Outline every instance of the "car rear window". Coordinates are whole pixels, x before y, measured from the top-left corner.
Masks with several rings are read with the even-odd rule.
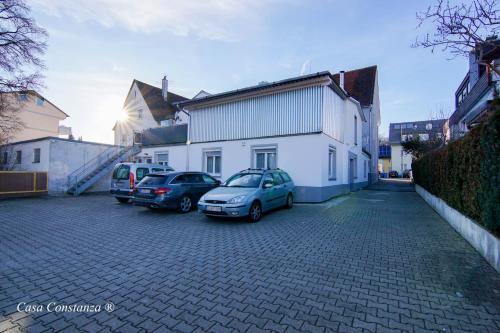
[[[148,175],[140,182],[138,186],[150,186],[166,184],[165,183],[167,179],[167,177],[166,176],[156,175]]]
[[[130,167],[127,165],[120,165],[116,167],[115,167],[112,178],[115,179],[121,180],[122,179],[129,179]]]

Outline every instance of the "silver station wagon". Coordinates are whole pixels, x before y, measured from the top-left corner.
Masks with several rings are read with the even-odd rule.
[[[203,213],[208,216],[234,217],[247,216],[250,222],[256,222],[260,220],[262,213],[276,208],[283,207],[292,208],[295,194],[295,186],[290,176],[285,172],[279,169],[246,169],[232,176],[221,186],[210,191],[201,197],[198,203],[198,211]]]

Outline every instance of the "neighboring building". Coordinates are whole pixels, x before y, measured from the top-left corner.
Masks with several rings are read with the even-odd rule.
[[[391,145],[387,143],[384,143],[379,145],[379,155],[378,153],[379,161],[379,165],[378,170],[382,175],[383,177],[387,177],[387,175],[391,169]]]
[[[316,74],[302,76],[271,83],[264,83],[250,87],[178,102],[177,118],[183,116],[188,122],[188,126],[176,125],[170,128],[151,129],[143,132],[143,150],[136,158],[152,158],[152,162],[167,164],[177,170],[194,170],[205,171],[222,180],[243,169],[252,168],[282,168],[291,174],[297,186],[297,202],[320,202],[346,192],[364,187],[368,184],[372,156],[363,147],[363,123],[367,121],[360,103],[337,84],[331,72],[321,72]],[[185,136],[187,144],[181,144]],[[170,134],[166,131],[174,131],[176,135]]]
[[[29,140],[50,136],[59,136],[59,130],[60,122],[69,116],[59,108],[35,91],[32,90],[23,92],[7,93],[7,100],[10,106],[17,114],[22,124],[21,129],[8,141],[12,143],[20,141]]]
[[[490,39],[487,43],[477,46],[475,50],[470,53],[469,58],[469,70],[457,89],[455,93],[455,110],[449,120],[449,135],[452,140],[460,138],[476,124],[481,121],[489,104],[494,98],[498,98],[500,89],[500,76],[488,66],[485,64],[490,64],[500,70],[500,40],[496,39],[492,40]]]
[[[127,95],[123,108],[127,118],[122,121],[118,121],[113,128],[114,134],[114,144],[122,146],[131,146],[134,141],[134,137],[136,133],[141,133],[144,129],[155,128],[161,126],[167,126],[186,121],[183,119],[175,119],[176,109],[173,103],[186,100],[186,98],[168,91],[168,81],[165,76],[162,81],[162,88],[158,88],[134,79]]]
[[[377,65],[368,67],[339,73],[334,75],[334,79],[337,84],[343,86],[346,92],[357,100],[361,105],[366,121],[362,123],[362,150],[370,155],[369,178],[371,183],[378,182],[378,130],[381,121],[380,110],[378,75]]]
[[[48,172],[48,187],[49,195],[57,195],[64,194],[72,185],[72,175],[79,176],[78,181],[82,181],[95,170],[99,170],[100,174],[95,174],[94,179],[88,179],[93,182],[86,187],[90,191],[108,191],[110,184],[110,172],[115,162],[128,159],[127,153],[116,146],[106,144],[66,139],[55,137],[45,137],[36,139],[17,142],[2,147],[2,156],[0,163],[3,168],[15,171],[41,171]]]
[[[447,120],[445,119],[441,119],[439,120],[434,120],[418,121],[399,123],[391,123],[389,130],[389,141],[391,148],[391,167],[390,171],[395,170],[401,176],[404,171],[411,169],[412,155],[404,153],[401,142],[418,138],[422,141],[425,141],[437,139],[444,140],[444,127]]]

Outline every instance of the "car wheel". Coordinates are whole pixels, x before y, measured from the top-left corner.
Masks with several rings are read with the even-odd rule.
[[[124,198],[116,197],[117,201],[121,203],[128,203],[130,199],[128,198]]]
[[[293,206],[293,196],[292,194],[288,194],[288,195],[285,207],[288,209],[291,209]]]
[[[179,201],[178,206],[178,211],[181,213],[188,213],[192,208],[192,201],[190,197],[186,195],[183,195]]]
[[[252,203],[252,204],[249,211],[249,217],[248,215],[249,221],[249,222],[253,223],[258,222],[261,218],[262,214],[262,210],[261,206],[259,202],[256,201]]]

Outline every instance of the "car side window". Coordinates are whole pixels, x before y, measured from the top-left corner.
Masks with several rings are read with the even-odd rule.
[[[156,168],[152,168],[152,172],[163,172],[164,170],[165,169]]]
[[[279,174],[277,173],[272,173],[272,176],[274,185],[278,185],[283,184],[283,180]]]
[[[263,181],[262,185],[263,184],[264,184],[268,182],[270,182],[274,184],[274,182],[272,177],[269,173],[268,175],[265,175]]]
[[[203,180],[206,184],[210,184],[211,185],[216,183],[216,180],[213,178],[205,174],[202,175]]]
[[[186,181],[186,176],[184,175],[178,175],[178,176],[170,182],[173,184],[177,184],[186,183],[187,179]]]
[[[204,183],[203,179],[200,174],[187,174],[186,177],[188,183]]]
[[[290,176],[286,173],[284,172],[280,172],[281,177],[282,177],[284,182],[290,182],[291,180]]]
[[[138,181],[142,180],[145,176],[145,175],[149,173],[149,169],[147,168],[137,168],[136,171],[136,175],[137,181]]]

